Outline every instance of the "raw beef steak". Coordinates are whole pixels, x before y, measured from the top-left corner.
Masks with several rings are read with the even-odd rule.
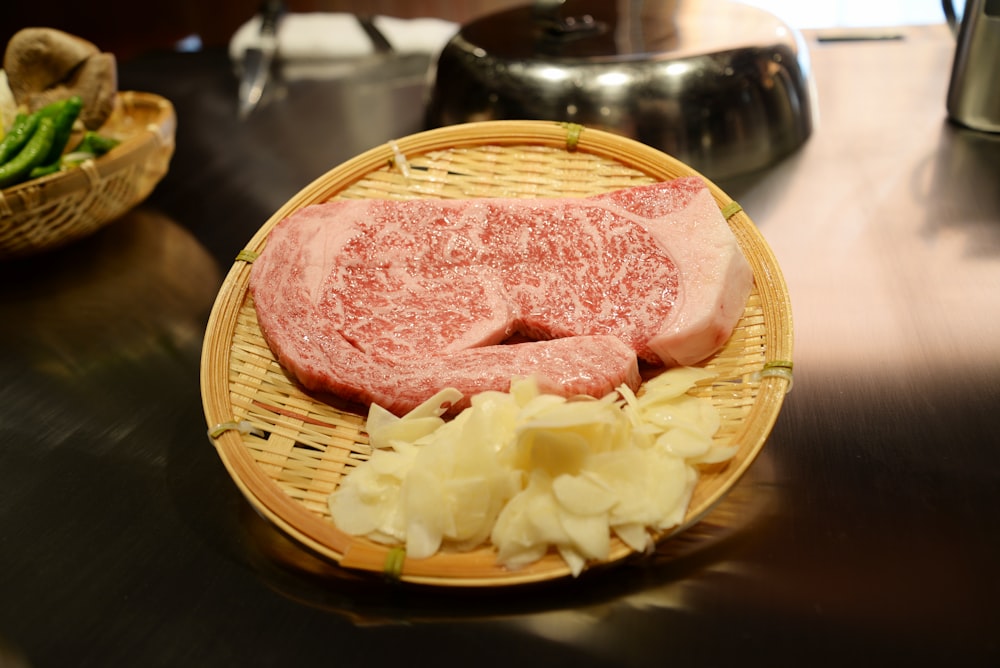
[[[336,200],[303,208],[276,225],[252,270],[250,286],[262,332],[281,363],[308,389],[330,392],[361,403],[375,402],[401,415],[444,387],[455,387],[468,396],[486,390],[507,390],[512,377],[534,374],[547,392],[601,396],[622,384],[639,385],[638,360],[669,365],[696,363],[719,350],[742,313],[753,277],[732,233],[703,181],[693,177],[585,198],[434,200]]]

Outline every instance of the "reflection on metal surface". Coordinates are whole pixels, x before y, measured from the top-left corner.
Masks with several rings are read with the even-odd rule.
[[[962,234],[964,250],[969,257],[1000,258],[1000,226],[996,221],[996,212],[1000,210],[1000,134],[983,133],[958,126],[942,124],[936,152],[928,159],[928,173],[922,176],[915,190],[920,203],[924,208],[924,237],[939,237],[951,234]],[[967,197],[951,199],[940,198],[941,191],[967,192]]]
[[[713,598],[711,592],[719,575],[744,579],[755,578],[733,553],[740,540],[748,538],[774,510],[778,503],[772,460],[765,449],[745,477],[705,519],[684,533],[662,544],[651,557],[632,574],[642,576],[638,581],[624,580],[617,596],[586,606],[569,606],[565,609],[551,609],[513,623],[525,630],[548,639],[583,648],[590,655],[606,655],[609,660],[614,659],[615,646],[623,630],[609,621],[620,608],[638,611],[671,611],[681,614],[696,614],[707,598]]]
[[[782,263],[794,295],[797,270],[815,301],[802,306],[823,312],[821,327],[800,337],[823,350],[810,361],[810,368],[842,377],[847,369],[874,368],[901,386],[923,383],[938,384],[944,379],[985,372],[1000,359],[1000,297],[996,279],[1000,266],[1000,229],[995,216],[1000,207],[1000,139],[954,126],[943,120],[929,130],[937,133],[936,139],[924,143],[919,155],[906,160],[907,169],[898,169],[893,158],[882,170],[865,175],[869,182],[843,197],[853,203],[811,218],[801,234],[819,240],[839,229],[839,238],[808,254],[808,258],[792,257]],[[866,346],[857,346],[857,316],[864,313]],[[962,332],[960,347],[941,331]]]
[[[0,636],[0,668],[30,668],[31,665],[21,650]]]
[[[677,597],[677,582],[692,578],[695,572],[734,568],[727,560],[729,548],[764,521],[777,499],[772,464],[765,449],[742,479],[706,518],[685,532],[662,543],[652,554],[636,557],[607,568],[594,568],[575,579],[506,588],[443,589],[385,582],[376,575],[340,567],[306,550],[244,503],[238,519],[247,537],[247,557],[269,587],[294,601],[343,615],[359,625],[397,624],[458,618],[465,620],[502,618],[515,614],[528,615],[522,623],[535,634],[546,636],[559,635],[561,625],[579,626],[586,619],[598,621],[620,606],[638,609],[684,607],[685,601]]]
[[[467,25],[448,43],[438,59],[427,115],[430,127],[485,120],[541,119],[579,123],[629,136],[675,156],[715,180],[761,169],[792,153],[810,136],[814,123],[814,91],[805,44],[799,34],[768,13],[737,3],[700,2],[693,6],[668,0],[643,3],[608,3],[591,0],[570,0],[541,17],[528,6],[486,16]],[[552,30],[551,22],[572,20],[573,26],[607,25],[608,30]]]
[[[139,207],[94,235],[65,248],[19,261],[0,264],[0,280],[5,286],[0,295],[0,348],[6,353],[6,372],[18,381],[4,399],[7,409],[2,428],[27,440],[43,428],[50,437],[40,443],[57,452],[61,443],[92,435],[91,456],[119,454],[141,461],[158,436],[143,432],[151,415],[168,408],[163,399],[197,384],[184,370],[184,362],[199,353],[204,323],[222,278],[214,260],[189,232],[161,214]]]
[[[200,345],[204,318],[210,308],[222,278],[215,261],[191,234],[163,215],[140,207],[130,212],[103,231],[72,246],[45,255],[0,265],[0,277],[6,286],[0,297],[0,307],[6,320],[0,339],[7,351],[28,355],[30,363],[45,374],[77,379],[86,374],[138,359],[151,352]]]

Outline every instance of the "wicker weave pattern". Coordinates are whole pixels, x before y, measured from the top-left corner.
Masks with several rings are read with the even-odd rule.
[[[246,421],[255,429],[250,433],[229,429],[214,441],[229,473],[253,505],[296,541],[343,566],[381,572],[394,555],[388,548],[343,534],[331,522],[325,501],[346,470],[369,456],[362,412],[310,396],[280,367],[261,334],[247,288],[251,263],[238,259],[223,286],[207,329],[202,367],[202,390],[208,426]],[[675,160],[629,140],[593,130],[584,131],[574,152],[561,145],[566,131],[555,123],[525,121],[473,124],[424,133],[373,150],[329,172],[301,192],[266,223],[247,246],[251,258],[263,248],[270,227],[299,207],[333,197],[399,199],[418,197],[459,198],[491,196],[519,197],[588,195],[693,173]],[[724,421],[716,440],[741,445],[733,461],[705,469],[690,505],[683,530],[707,513],[739,478],[762,447],[778,413],[788,383],[784,378],[760,377],[766,361],[791,360],[791,319],[785,286],[769,250],[747,216],[739,210],[728,218],[754,270],[755,286],[736,330],[724,349],[705,364],[718,373],[718,379],[695,390],[719,406]],[[396,575],[404,580],[446,586],[492,586],[533,582],[569,575],[569,570],[555,554],[515,573],[498,566],[488,546],[467,554],[440,553],[426,560],[406,560]],[[610,562],[621,560],[632,552],[615,539]],[[732,202],[710,183],[720,207]]]
[[[121,140],[121,144],[104,156],[84,163],[77,169],[37,179],[0,191],[0,259],[26,256],[65,245],[88,235],[119,217],[146,198],[166,173],[174,150],[176,119],[172,105],[164,98],[146,93],[127,91],[119,93],[115,110],[100,131],[104,134]]]

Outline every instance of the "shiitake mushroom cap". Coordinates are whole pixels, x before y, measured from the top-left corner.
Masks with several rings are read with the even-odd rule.
[[[112,111],[117,90],[117,64],[113,53],[103,52],[92,42],[57,29],[41,27],[29,27],[16,32],[8,42],[4,56],[3,67],[7,75],[8,83],[16,103],[33,112],[51,102],[78,94],[84,102],[81,120],[88,129],[96,129],[102,125]]]

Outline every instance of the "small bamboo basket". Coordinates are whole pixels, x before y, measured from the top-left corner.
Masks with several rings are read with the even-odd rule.
[[[91,234],[119,217],[145,199],[167,172],[175,144],[176,118],[173,106],[168,100],[150,93],[123,91],[118,94],[112,114],[98,132],[122,142],[104,156],[83,163],[77,168],[28,181],[0,191],[0,260],[31,255],[65,245]]]
[[[421,132],[372,149],[326,173],[293,197],[259,229],[236,259],[223,284],[208,323],[201,367],[201,390],[210,437],[230,475],[253,507],[297,543],[343,567],[381,573],[395,580],[447,587],[493,587],[546,581],[572,575],[566,564],[554,553],[523,569],[509,570],[498,564],[490,545],[468,552],[441,552],[427,559],[404,559],[404,551],[345,534],[332,523],[326,501],[346,472],[370,456],[363,414],[320,401],[304,391],[278,363],[261,335],[248,286],[252,263],[266,243],[269,231],[281,220],[301,207],[335,198],[371,199],[584,196],[698,173],[647,145],[603,131],[544,121],[486,121]],[[725,444],[739,444],[738,453],[728,462],[703,468],[683,524],[657,537],[661,541],[697,522],[721,500],[755,459],[769,435],[791,383],[792,331],[790,302],[782,274],[766,242],[747,215],[724,192],[705,179],[752,267],[755,284],[737,327],[725,347],[704,365],[717,373],[716,379],[691,391],[710,398],[720,410],[724,422],[715,439]],[[633,552],[615,538],[608,564],[620,562]]]

